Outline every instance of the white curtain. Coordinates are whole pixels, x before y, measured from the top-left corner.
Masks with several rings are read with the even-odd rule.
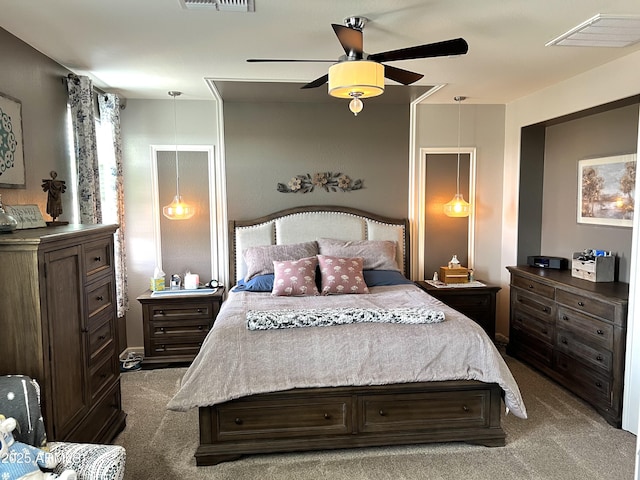
[[[115,162],[107,162],[111,167],[102,169],[102,179],[98,153],[96,131],[96,120],[94,106],[95,96],[91,80],[87,77],[70,74],[67,79],[77,170],[80,224],[101,224],[102,220],[101,186],[114,189],[116,193],[110,198],[115,198],[114,205],[108,205],[109,210],[116,210],[119,227],[114,237],[117,307],[118,317],[123,317],[129,308],[126,265],[123,180],[122,173],[122,151],[120,127],[120,98],[113,94],[101,94],[97,97],[102,122],[109,122],[111,129]]]

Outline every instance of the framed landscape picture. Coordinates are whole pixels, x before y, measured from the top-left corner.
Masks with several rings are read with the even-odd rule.
[[[24,156],[23,151],[23,142],[21,101],[0,93],[0,188],[26,188]]]
[[[582,160],[578,161],[578,198],[577,219],[578,223],[615,226],[632,227],[634,211],[636,160],[636,154],[622,155]]]

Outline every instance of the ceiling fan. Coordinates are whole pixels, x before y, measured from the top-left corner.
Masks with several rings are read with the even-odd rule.
[[[363,29],[368,20],[364,17],[354,16],[345,19],[344,25],[332,24],[333,29],[346,54],[335,60],[286,59],[247,59],[247,62],[328,62],[335,63],[329,69],[328,73],[302,86],[303,89],[316,88],[329,82],[329,94],[341,98],[352,98],[351,110],[356,114],[363,108],[360,99],[382,94],[384,90],[384,77],[405,85],[409,85],[421,79],[424,75],[384,64],[384,62],[466,54],[468,50],[468,44],[462,37],[445,41],[371,54],[365,53],[363,49]]]

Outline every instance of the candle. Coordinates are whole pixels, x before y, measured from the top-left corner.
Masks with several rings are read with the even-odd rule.
[[[184,288],[187,289],[197,289],[199,285],[199,276],[200,275],[196,274],[187,273],[184,278]]]

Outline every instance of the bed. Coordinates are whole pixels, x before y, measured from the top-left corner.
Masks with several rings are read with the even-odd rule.
[[[200,438],[195,456],[197,465],[212,465],[250,454],[457,441],[494,447],[506,444],[501,422],[503,401],[507,412],[526,419],[526,410],[514,378],[490,339],[476,323],[427,294],[407,280],[409,260],[407,219],[391,219],[354,209],[328,206],[288,209],[255,220],[230,222],[230,273],[237,286],[232,289],[200,351],[183,378],[180,388],[167,407],[181,412],[198,407]],[[338,262],[353,262],[356,282],[341,276],[354,294],[346,294],[332,274]],[[316,295],[302,265],[321,273],[313,280],[320,295]],[[282,262],[270,261],[275,252],[296,252]],[[307,249],[317,244],[317,256]],[[275,273],[262,270],[270,264]]]

